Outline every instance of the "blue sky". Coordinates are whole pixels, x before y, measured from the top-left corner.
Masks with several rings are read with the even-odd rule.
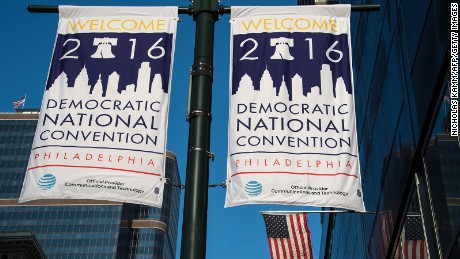
[[[0,56],[0,84],[2,91],[0,106],[0,112],[14,112],[13,101],[27,95],[25,108],[39,108],[41,103],[56,34],[58,14],[29,13],[26,8],[29,4],[46,5],[106,5],[125,6],[140,5],[187,6],[191,3],[187,0],[165,0],[161,1],[143,0],[114,0],[110,1],[96,0],[89,1],[77,0],[70,1],[64,0],[59,1],[41,0],[30,1],[20,0],[8,0],[4,2],[3,18],[0,27],[3,33],[0,45],[2,52]],[[218,187],[209,189],[207,244],[207,258],[225,259],[230,258],[269,258],[269,251],[263,218],[258,211],[275,210],[318,210],[321,208],[266,205],[247,205],[224,209],[225,189]],[[185,181],[185,168],[187,160],[188,124],[186,117],[189,71],[193,58],[195,24],[189,15],[180,15],[181,21],[178,26],[171,93],[167,149],[176,154],[182,181]],[[212,101],[211,151],[215,153],[215,161],[210,163],[210,184],[225,182],[226,174],[229,64],[229,41],[230,35],[229,14],[224,14],[215,25],[214,78]],[[222,0],[221,3],[226,6],[237,5],[296,5],[296,0],[267,0],[263,1],[249,0]],[[308,214],[315,258],[318,258],[321,230],[319,214]],[[177,254],[180,255],[180,243],[182,224],[182,203],[181,205]]]

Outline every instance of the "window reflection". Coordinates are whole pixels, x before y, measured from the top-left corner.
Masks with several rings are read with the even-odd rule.
[[[427,183],[424,187],[428,192],[428,197],[420,197],[429,200],[429,210],[432,215],[426,215],[422,218],[419,203],[419,198],[416,190],[414,191],[404,223],[394,258],[429,258],[428,255],[433,258],[460,258],[460,242],[459,238],[460,232],[460,158],[459,138],[450,135],[450,102],[449,93],[447,90],[442,99],[423,157],[424,166],[423,183]],[[432,242],[427,242],[425,228],[430,225],[434,225],[434,246],[431,245]],[[429,251],[427,244],[434,248],[437,251]]]
[[[425,234],[423,226],[422,219],[418,202],[418,196],[415,190],[409,206],[408,212],[405,218],[404,225],[398,243],[397,250],[394,257],[396,259],[421,259],[428,258],[427,248],[425,240]]]
[[[432,133],[424,157],[426,179],[429,196],[432,206],[433,223],[435,227],[436,240],[440,250],[439,253],[441,258],[460,258],[460,241],[459,239],[460,227],[460,151],[458,138],[450,135],[450,95],[447,90],[442,101]]]

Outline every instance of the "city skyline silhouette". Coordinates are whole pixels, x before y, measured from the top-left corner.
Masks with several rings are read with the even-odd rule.
[[[107,86],[115,87],[114,82],[118,81],[118,88],[114,90],[121,93],[134,85],[135,87],[140,83],[145,86],[145,83],[138,82],[139,71],[145,62],[149,63],[150,73],[147,78],[150,85],[153,81],[157,82],[159,80],[154,78],[156,74],[162,74],[161,83],[164,93],[168,93],[169,81],[171,73],[171,52],[167,51],[162,56],[160,47],[166,49],[172,49],[172,44],[173,38],[172,34],[164,33],[151,34],[145,33],[128,34],[106,33],[97,34],[85,33],[81,33],[77,35],[68,34],[66,35],[59,34],[57,37],[46,87],[47,90],[54,85],[58,77],[62,77],[64,72],[67,79],[66,84],[68,88],[73,88],[76,82],[77,78],[85,69],[88,76],[88,83],[91,87],[91,94],[94,94],[94,85],[102,86],[102,96],[105,97],[107,93]],[[144,75],[148,73],[144,64]],[[96,92],[101,90],[96,87]],[[109,89],[109,92],[114,89]]]
[[[255,91],[259,91],[264,94],[264,98],[268,96],[275,96],[285,100],[294,101],[299,100],[304,97],[309,98],[317,98],[321,97],[330,98],[336,98],[339,96],[352,95],[348,91],[345,83],[342,77],[338,77],[334,85],[333,78],[333,73],[329,64],[322,64],[320,72],[320,83],[321,84],[309,87],[310,91],[305,94],[304,89],[303,78],[297,73],[290,79],[291,83],[291,89],[289,90],[283,75],[281,83],[278,87],[274,82],[270,72],[267,67],[265,69],[261,77],[259,82],[257,82],[260,87],[259,90],[254,89],[256,84],[248,74],[243,75],[238,82],[238,87],[236,92],[232,96],[237,96],[244,99],[248,92]]]
[[[140,67],[137,71],[137,77],[136,84],[120,85],[120,75],[114,70],[108,77],[107,84],[104,86],[101,79],[101,73],[98,79],[94,85],[90,85],[90,77],[86,66],[83,67],[75,78],[73,88],[66,84],[66,91],[70,91],[72,92],[76,91],[80,93],[86,91],[91,95],[95,95],[109,97],[126,93],[129,94],[134,94],[139,96],[143,96],[146,94],[152,94],[157,95],[158,93],[167,94],[164,90],[163,86],[163,82],[161,74],[157,73],[152,76],[152,69],[149,62],[142,62]],[[51,86],[46,90],[48,91],[57,90],[57,88],[62,87],[62,80],[69,81],[68,77],[65,71],[62,71]]]

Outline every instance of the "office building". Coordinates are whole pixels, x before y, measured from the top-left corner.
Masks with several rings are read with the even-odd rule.
[[[460,221],[460,159],[459,138],[450,136],[450,40],[450,2],[443,0],[382,0],[378,1],[340,1],[340,3],[363,4],[380,4],[380,10],[369,12],[351,12],[351,36],[357,123],[364,201],[368,213],[325,213],[322,217],[322,236],[320,258],[460,258]]]
[[[27,258],[42,259],[47,258],[45,254],[34,235],[28,231],[0,231],[0,258],[4,259],[13,258],[18,259]]]
[[[19,204],[18,199],[22,186],[38,118],[38,111],[28,110],[19,110],[15,113],[0,113],[0,231],[30,231],[34,236],[48,258],[175,258],[179,208],[180,204],[180,188],[172,185],[180,186],[180,179],[176,159],[173,153],[167,152],[166,176],[173,185],[169,184],[165,186],[164,200],[162,208],[108,201],[90,200],[38,200]]]

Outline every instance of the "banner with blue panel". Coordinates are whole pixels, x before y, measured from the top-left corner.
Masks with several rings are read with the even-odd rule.
[[[20,202],[38,199],[92,199],[125,202],[161,207],[163,198],[167,125],[172,66],[178,17],[178,7],[91,7],[59,6],[60,16],[55,46],[27,171],[20,198]]]
[[[231,32],[229,137],[227,167],[227,186],[226,207],[257,203],[335,207],[364,211],[355,118],[350,40],[350,5],[334,5],[332,6],[232,7]]]

